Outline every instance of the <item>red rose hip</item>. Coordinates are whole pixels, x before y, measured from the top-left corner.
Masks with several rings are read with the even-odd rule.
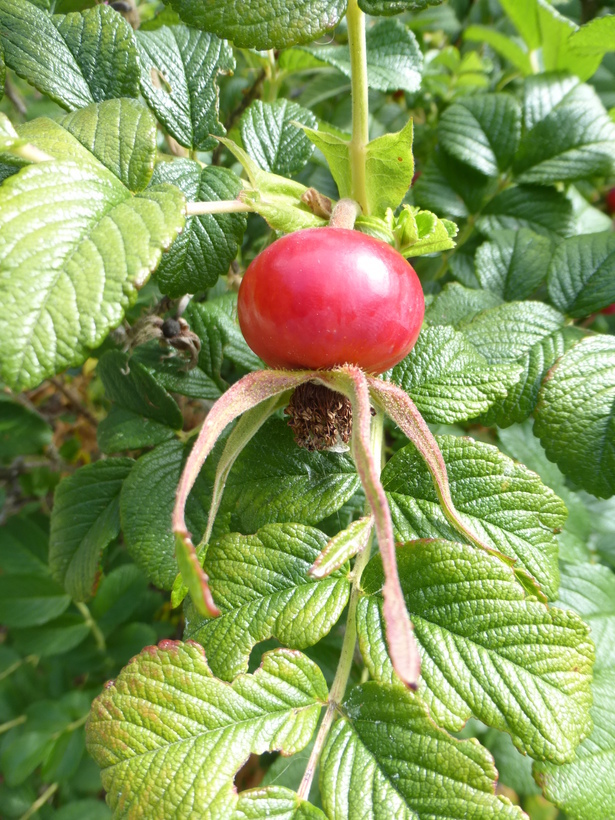
[[[287,235],[273,243],[250,264],[241,283],[238,300],[238,316],[241,329],[250,348],[271,367],[289,369],[328,369],[348,363],[357,365],[371,374],[382,373],[403,359],[414,346],[421,328],[425,307],[421,284],[413,268],[395,249],[381,241],[353,230],[326,227],[309,229]]]

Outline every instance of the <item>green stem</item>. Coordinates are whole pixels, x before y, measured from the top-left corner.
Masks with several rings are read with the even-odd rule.
[[[187,216],[228,213],[245,213],[252,212],[253,208],[247,204],[234,199],[230,201],[192,202],[186,203],[185,212]]]
[[[6,722],[0,725],[0,735],[11,730],[11,729],[24,723],[28,720],[26,715],[21,715],[11,720]]]
[[[28,820],[35,815],[38,810],[53,796],[59,787],[59,783],[54,783],[45,790],[40,796],[21,817],[20,820]]]
[[[17,147],[12,152],[16,155],[33,163],[38,163],[42,162],[53,161],[55,158],[33,145],[28,143]]]
[[[100,651],[105,652],[106,650],[106,643],[105,638],[100,628],[92,616],[87,606],[81,602],[75,602],[75,605],[83,617],[86,624],[90,629],[95,640],[97,646]]]
[[[352,667],[357,637],[356,614],[358,603],[362,593],[361,584],[362,575],[371,555],[373,533],[366,547],[357,557],[352,573],[352,587],[344,639],[336,673],[329,695],[327,708],[314,744],[298,793],[302,799],[307,800],[318,763],[327,737],[344,697]],[[371,444],[376,465],[382,464],[383,440],[383,414],[380,411],[372,421],[371,432]],[[366,504],[366,514],[370,514],[369,508]]]
[[[357,0],[349,0],[347,14],[348,36],[351,66],[352,100],[352,137],[350,143],[351,185],[351,197],[360,204],[364,214],[369,214],[366,169],[367,147],[369,140],[369,113],[365,15],[359,8]]]
[[[37,664],[39,659],[38,656],[31,655],[24,658],[22,658],[15,662],[4,670],[0,675],[0,681],[1,681],[8,677],[15,671],[25,664],[28,663],[35,665]]]

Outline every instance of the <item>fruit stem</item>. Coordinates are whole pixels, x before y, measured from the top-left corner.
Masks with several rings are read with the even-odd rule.
[[[254,211],[251,206],[237,200],[232,200],[228,201],[196,202],[186,202],[185,212],[187,216],[192,216],[212,214],[235,213],[246,213]]]
[[[352,667],[357,636],[356,616],[357,606],[362,593],[361,580],[363,572],[370,558],[373,535],[373,530],[366,547],[357,557],[351,574],[352,583],[347,620],[342,648],[335,677],[330,690],[327,709],[315,741],[298,793],[300,798],[307,800],[318,763],[328,735],[345,694]],[[379,411],[372,420],[371,429],[371,447],[375,463],[379,469],[382,462],[383,427],[384,415]],[[366,505],[366,516],[371,513],[368,505]]]
[[[340,200],[334,207],[331,218],[329,222],[329,227],[340,228],[351,230],[353,229],[357,218],[361,213],[361,206],[353,199],[346,198]]]
[[[348,40],[351,64],[352,112],[352,137],[350,143],[351,187],[352,198],[359,203],[365,215],[369,214],[366,171],[367,146],[369,141],[369,112],[365,14],[360,10],[357,0],[349,0],[347,12]]]

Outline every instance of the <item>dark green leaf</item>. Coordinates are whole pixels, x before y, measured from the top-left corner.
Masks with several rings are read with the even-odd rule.
[[[541,482],[537,475],[503,455],[497,448],[466,438],[439,435],[437,439],[446,463],[453,501],[463,518],[482,539],[504,554],[516,559],[538,582],[549,597],[555,597],[559,581],[556,534],[564,525],[567,513],[564,503]],[[421,538],[447,538],[454,541],[459,537],[446,521],[440,507],[431,477],[415,448],[411,445],[397,452],[383,469],[382,480],[390,504],[397,540],[403,542]]]
[[[199,293],[214,285],[220,276],[227,273],[241,243],[247,222],[245,214],[215,214],[187,218],[185,228],[162,259],[156,273],[156,279],[162,292],[174,298],[190,293]],[[177,186],[190,202],[230,200],[235,199],[242,188],[239,178],[231,170],[211,166],[202,168],[200,164],[188,159],[178,159],[172,162],[164,162],[157,164],[151,184],[171,183]]]
[[[203,643],[211,670],[222,679],[231,680],[239,673],[247,671],[250,653],[255,644],[273,637],[291,649],[304,649],[320,641],[337,622],[348,600],[350,586],[347,573],[337,572],[321,580],[310,579],[308,571],[329,539],[319,531],[296,524],[263,526],[256,535],[244,536],[234,533],[224,536],[208,547],[204,567],[209,577],[210,588],[222,615],[213,619],[203,619],[189,606],[186,617],[185,637]]]
[[[526,79],[524,107],[524,134],[515,161],[515,172],[520,182],[542,185],[564,180],[571,181],[596,175],[609,176],[615,166],[615,125],[608,115],[594,90],[590,86],[579,83],[577,79],[561,74],[544,74]]]
[[[38,89],[69,110],[74,110],[102,100],[117,97],[134,97],[138,96],[139,70],[137,50],[132,30],[126,21],[109,7],[100,5],[80,13],[51,17],[26,0],[0,0],[0,39],[4,47],[7,65]]]
[[[0,529],[0,569],[3,573],[19,575],[24,574],[48,577],[49,571],[47,558],[49,537],[48,526],[49,519],[39,513],[33,515],[23,511],[19,514],[9,517]]]
[[[84,601],[92,596],[97,580],[101,556],[104,550],[119,533],[119,497],[121,488],[134,463],[131,459],[108,459],[85,466],[61,482],[55,493],[51,524],[49,555],[50,569],[55,580],[62,584],[73,600]]]
[[[444,0],[359,0],[359,7],[367,14],[374,16],[390,16],[407,11],[419,11],[431,6],[440,5]]]
[[[530,296],[546,277],[551,262],[552,252],[551,242],[547,238],[524,228],[514,231],[499,231],[494,233],[492,240],[481,245],[476,254],[476,275],[482,288],[489,289],[506,301],[522,300]]]
[[[505,798],[495,796],[496,771],[489,753],[475,741],[458,741],[436,726],[430,718],[426,707],[417,696],[400,688],[369,682],[353,689],[341,708],[341,716],[330,733],[321,762],[320,782],[324,808],[329,820],[362,820],[367,816],[376,820],[414,820],[418,818],[433,820],[466,820],[471,817],[483,820],[521,820],[523,813]]]
[[[438,725],[458,732],[472,715],[488,725],[510,733],[516,746],[533,757],[563,763],[573,759],[576,746],[587,735],[591,700],[590,685],[594,651],[588,627],[575,613],[554,609],[527,598],[512,569],[496,557],[457,543],[430,540],[413,542],[397,549],[397,559],[402,588],[421,653],[422,688],[420,693]],[[372,676],[384,682],[399,684],[386,653],[380,590],[384,580],[381,558],[376,556],[364,574],[362,584],[369,597],[360,601],[358,615],[360,645]]]
[[[278,49],[315,40],[326,31],[335,27],[346,9],[346,0],[285,0],[281,3],[277,0],[253,0],[247,5],[241,0],[205,0],[197,5],[191,0],[166,0],[188,24],[214,33],[230,40],[239,48]]]
[[[291,431],[283,421],[274,418],[265,423],[259,433],[248,443],[239,456],[229,476],[223,504],[223,510],[232,510],[244,532],[255,532],[266,524],[300,521],[308,525],[314,525],[340,509],[361,486],[352,461],[348,454],[324,452],[309,452],[296,446]]]
[[[536,411],[535,434],[540,438],[549,458],[557,463],[561,470],[583,488],[599,497],[607,498],[615,493],[615,340],[610,336],[596,336],[581,340],[555,364],[544,383]]]
[[[483,201],[494,181],[441,151],[432,155],[413,188],[414,197],[416,204],[439,215],[447,216],[454,219],[467,217],[481,208]]]
[[[172,589],[178,572],[175,556],[175,542],[171,527],[171,520],[176,490],[187,454],[185,446],[176,439],[163,444],[139,459],[122,487],[120,506],[122,528],[127,549],[134,561],[154,584],[164,589]],[[205,528],[210,498],[210,485],[204,469],[198,479],[187,508],[188,525],[195,536],[200,537]]]
[[[507,94],[481,94],[453,104],[443,113],[438,126],[438,134],[441,143],[450,154],[485,175],[495,177],[510,166],[518,146],[521,134],[521,110],[515,98]]]
[[[517,366],[491,364],[468,342],[463,333],[457,332],[452,327],[438,326],[423,329],[412,352],[393,369],[392,380],[408,392],[428,422],[452,423],[476,417],[487,410],[496,400],[504,398],[518,379],[520,370]]]
[[[98,444],[102,452],[109,454],[120,453],[124,451],[156,446],[175,437],[174,431],[167,425],[113,404],[108,414],[99,424],[97,431]]]
[[[422,53],[414,34],[397,20],[383,20],[368,30],[366,38],[369,87],[383,91],[392,91],[403,89],[409,92],[415,92],[420,88],[423,63]],[[349,46],[312,46],[309,50],[315,57],[334,66],[347,76],[351,77],[351,66]]]
[[[169,392],[194,398],[211,401],[219,398],[222,392],[216,381],[202,370],[198,365],[186,370],[186,360],[180,355],[169,355],[169,351],[155,341],[140,345],[133,350],[132,361],[137,361],[149,371],[159,385]]]
[[[9,460],[18,456],[41,453],[47,445],[51,444],[52,430],[45,420],[22,405],[12,402],[6,395],[0,395],[0,460]]]
[[[516,231],[525,228],[548,237],[566,237],[574,234],[576,229],[571,202],[565,195],[553,189],[521,185],[505,189],[487,204],[477,222],[478,229],[492,238],[497,231],[504,229]]]
[[[615,233],[610,231],[569,238],[556,249],[549,271],[548,285],[550,300],[563,312],[575,318],[587,316],[615,302]]]
[[[218,120],[219,94],[217,83],[219,75],[232,72],[235,67],[235,60],[229,44],[212,34],[183,26],[163,27],[153,31],[140,31],[137,35],[141,61],[141,89],[147,101],[169,133],[183,146],[204,151],[213,149],[218,143],[212,135],[222,135],[226,132]]]
[[[47,578],[36,575],[29,576],[23,575],[1,575],[0,580],[0,622],[9,627],[19,627],[38,626],[44,624],[63,613],[70,604],[70,598],[59,585]]]
[[[31,655],[42,657],[49,657],[64,654],[72,650],[86,639],[90,633],[90,628],[79,614],[65,614],[60,617],[50,621],[41,626],[29,628],[16,628],[12,630],[12,635],[15,645],[24,656]]]
[[[500,305],[502,300],[494,293],[488,290],[479,290],[465,287],[457,282],[446,284],[426,310],[425,319],[428,324],[437,326],[441,325],[457,327],[468,322],[481,311]]]
[[[263,170],[284,176],[291,176],[299,172],[309,160],[313,152],[313,145],[296,123],[315,129],[317,122],[314,114],[296,103],[281,99],[269,104],[256,99],[244,113],[240,121],[240,132],[243,145],[247,152]]]
[[[163,641],[159,647],[148,647],[123,670],[118,677],[94,702],[86,730],[87,748],[102,769],[102,779],[111,806],[119,814],[133,813],[135,805],[152,820],[174,817],[178,820],[193,817],[195,804],[203,816],[233,817],[238,798],[232,779],[251,753],[279,750],[291,755],[308,745],[328,691],[322,674],[316,665],[300,653],[282,649],[265,654],[261,668],[253,675],[240,675],[231,685],[215,679],[198,644]]]
[[[477,350],[484,355],[490,364],[516,363],[522,367],[521,377],[503,400],[495,402],[484,418],[487,424],[497,424],[504,427],[527,418],[535,409],[542,382],[548,371],[559,357],[583,335],[580,329],[565,325],[565,318],[552,308],[540,302],[515,302],[502,305],[481,313],[463,328],[464,333]]]

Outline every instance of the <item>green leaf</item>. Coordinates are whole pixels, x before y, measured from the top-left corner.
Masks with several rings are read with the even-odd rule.
[[[476,349],[493,365],[515,362],[522,367],[521,377],[510,390],[507,397],[495,403],[483,419],[488,424],[496,424],[506,427],[515,422],[521,422],[534,412],[544,377],[557,359],[582,336],[583,330],[565,324],[565,318],[551,307],[539,302],[505,303],[481,313],[463,328],[463,332]]]
[[[479,290],[465,287],[457,282],[447,283],[426,310],[425,319],[428,325],[443,326],[451,325],[456,328],[467,323],[478,314],[483,311],[501,304],[501,300],[494,292],[487,290]]]
[[[0,39],[4,48],[6,63],[20,76],[68,110],[74,110],[105,99],[138,96],[139,70],[137,50],[132,30],[128,23],[112,9],[102,4],[83,12],[51,17],[26,0],[0,0]]]
[[[280,786],[269,786],[269,787],[240,792],[232,820],[294,820],[327,820],[321,810],[300,798],[295,792]]]
[[[595,18],[581,28],[572,35],[568,43],[570,51],[583,56],[597,56],[601,58],[605,53],[615,50],[615,19],[613,15]]]
[[[540,28],[537,13],[537,4],[536,0],[501,0],[501,4],[504,10],[519,32],[530,50],[534,50],[540,47],[542,43]]]
[[[86,624],[80,615],[68,613],[47,622],[43,625],[30,628],[14,628],[11,634],[16,646],[23,656],[32,655],[40,657],[49,657],[67,653],[83,642],[90,634],[90,626]]]
[[[413,187],[414,201],[419,207],[454,218],[467,218],[470,214],[481,210],[485,196],[489,193],[494,181],[464,164],[459,162],[441,150],[432,154],[419,178]]]
[[[489,289],[506,301],[522,300],[528,298],[541,283],[546,279],[552,255],[551,242],[545,237],[525,228],[514,231],[506,230],[495,232],[491,242],[482,243],[475,256],[477,278],[482,288]]]
[[[241,192],[239,199],[249,205],[266,220],[273,230],[289,233],[306,228],[326,225],[325,220],[315,215],[302,200],[308,189],[301,183],[261,170],[248,154],[239,146],[229,139],[221,138],[220,140],[238,160],[247,172],[252,187]]]
[[[408,356],[393,369],[392,380],[408,393],[428,422],[452,423],[474,418],[484,412],[498,399],[503,399],[519,377],[519,367],[512,365],[490,364],[466,339],[463,333],[455,331],[453,327],[437,326],[423,329],[415,346]]]
[[[248,6],[240,0],[205,0],[197,5],[191,0],[166,0],[187,24],[212,32],[233,42],[237,47],[263,50],[284,48],[293,45],[312,41],[336,26],[346,9],[346,0],[284,0],[283,4],[269,0],[252,0]]]
[[[171,528],[171,520],[176,491],[187,454],[186,448],[180,441],[172,440],[160,445],[139,459],[123,485],[120,498],[121,523],[127,550],[134,561],[156,586],[169,590],[173,587],[178,571],[175,555],[175,541]],[[212,482],[208,477],[207,468],[202,471],[188,505],[187,513],[190,530],[200,536],[205,529]]]
[[[542,43],[542,61],[546,71],[564,70],[569,71],[584,81],[589,79],[595,72],[599,65],[603,54],[583,54],[570,48],[572,36],[579,30],[577,25],[564,15],[559,13],[552,5],[544,0],[537,0],[537,11]]]
[[[55,580],[61,583],[74,601],[85,601],[92,596],[97,580],[101,556],[104,550],[117,536],[120,530],[119,509],[119,496],[122,485],[134,463],[131,459],[108,459],[85,466],[61,482],[55,493],[51,522],[49,557],[50,569]]]
[[[44,760],[52,749],[54,741],[48,732],[32,730],[22,734],[8,743],[3,749],[0,758],[0,764],[8,787],[16,786],[24,782]]]
[[[48,528],[49,519],[39,513],[34,514],[23,511],[19,514],[8,517],[0,530],[0,570],[5,574],[23,575],[49,577],[49,571],[47,558],[49,537]]]
[[[296,652],[282,649],[267,653],[255,675],[241,675],[230,685],[214,678],[198,644],[165,641],[158,647],[149,647],[136,657],[94,702],[86,729],[87,749],[102,769],[102,781],[113,811],[128,817],[142,811],[152,818],[190,818],[196,805],[203,816],[231,817],[238,801],[232,779],[250,754],[278,750],[290,755],[306,747],[315,729],[328,690],[321,672],[311,660]]]
[[[222,613],[218,618],[201,618],[189,604],[187,611],[185,637],[196,640],[204,646],[210,667],[216,676],[229,680],[246,671],[251,651],[257,643],[273,637],[291,649],[304,649],[315,644],[327,634],[339,619],[348,601],[350,586],[347,572],[337,572],[322,581],[308,577],[308,571],[329,540],[320,531],[297,524],[263,526],[255,535],[247,536],[231,533],[208,546],[204,566],[215,601]]]
[[[533,73],[529,53],[508,36],[491,27],[480,25],[470,25],[465,30],[463,34],[464,40],[486,43],[498,54],[506,59],[521,71],[522,75],[527,76]]]
[[[454,238],[458,232],[457,225],[451,221],[438,219],[434,214],[408,205],[404,205],[399,215],[394,218],[393,232],[397,239],[400,253],[406,258],[411,258],[427,254],[439,253],[455,248]]]
[[[420,88],[423,64],[423,56],[415,36],[405,25],[395,20],[382,20],[368,30],[366,37],[368,80],[370,88],[388,92],[400,89],[413,93]],[[330,46],[312,46],[306,50],[320,60],[334,66],[348,77],[351,77],[351,64],[349,47],[345,45],[334,45]]]
[[[159,385],[169,392],[194,398],[211,401],[219,398],[222,392],[216,381],[201,369],[198,365],[186,370],[186,360],[180,355],[170,355],[170,351],[154,341],[150,341],[135,348],[132,355],[131,361],[135,361],[144,366],[154,378]]]
[[[298,521],[313,526],[339,509],[359,490],[360,482],[349,454],[326,452],[309,452],[296,446],[290,429],[283,421],[274,418],[265,423],[257,435],[248,443],[239,456],[229,476],[223,503],[223,510],[232,510],[243,533],[253,533],[266,524]]]
[[[187,217],[185,228],[162,259],[156,273],[156,279],[162,292],[175,299],[187,293],[197,293],[215,285],[219,277],[227,273],[231,262],[235,259],[247,225],[246,215],[242,214],[217,214]],[[177,159],[172,162],[162,162],[157,164],[151,184],[170,183],[176,185],[190,202],[231,200],[236,198],[242,188],[240,179],[231,170],[211,166],[203,168],[200,164],[188,159]]]
[[[191,328],[201,339],[201,348],[198,361],[199,368],[217,383],[221,392],[228,387],[221,375],[222,364],[225,359],[233,363],[236,367],[248,371],[261,369],[263,365],[259,358],[249,349],[242,335],[237,322],[237,294],[227,293],[221,296],[206,302],[191,301],[184,315]]]
[[[346,528],[338,532],[326,545],[310,568],[309,573],[311,577],[321,579],[327,577],[335,570],[339,569],[348,561],[360,552],[367,548],[370,543],[374,524],[373,515],[368,515],[350,523]]]
[[[70,604],[70,598],[59,585],[47,578],[39,576],[13,575],[0,575],[0,620],[6,627],[18,627],[39,626],[62,614]]]
[[[575,748],[589,731],[590,685],[594,651],[588,627],[575,613],[551,608],[527,598],[512,569],[495,557],[463,545],[441,540],[412,542],[397,549],[397,558],[403,592],[421,652],[422,694],[437,725],[458,732],[472,715],[488,725],[509,733],[518,749],[534,757],[561,763],[573,760]],[[368,596],[359,602],[358,619],[360,647],[373,677],[386,683],[399,683],[388,659],[381,615],[383,572],[380,557],[373,558],[361,581]]]
[[[240,119],[240,132],[243,145],[247,152],[263,170],[284,176],[291,176],[299,172],[309,160],[313,152],[313,145],[298,124],[312,128],[316,128],[316,118],[312,112],[296,103],[281,99],[271,103],[265,103],[259,100],[254,100]]]
[[[129,419],[136,417],[150,420],[173,430],[180,430],[183,425],[183,417],[177,403],[155,379],[146,368],[137,361],[130,359],[126,354],[112,350],[104,354],[98,362],[97,372],[104,386],[107,398],[119,408],[130,413]],[[142,438],[136,429],[133,438],[119,437],[113,418],[108,424],[104,424],[99,432],[105,445],[113,444],[116,449],[136,449],[151,443],[148,426],[144,427]],[[109,442],[110,433],[114,438]]]
[[[164,26],[154,31],[138,31],[137,36],[141,65],[141,89],[148,103],[168,132],[182,145],[188,148],[207,151],[218,145],[214,135],[224,135],[225,130],[219,121],[219,92],[217,84],[219,75],[231,73],[235,67],[235,60],[229,44],[212,34],[183,26]]]
[[[496,771],[489,753],[475,741],[458,741],[436,726],[430,718],[426,707],[417,696],[400,688],[369,682],[353,689],[341,709],[341,716],[331,731],[322,757],[320,783],[324,809],[329,820],[360,820],[368,816],[376,820],[428,818],[432,820],[465,820],[469,818],[514,818],[521,820],[523,813],[505,798],[495,796]]]
[[[577,231],[571,202],[565,195],[551,188],[541,188],[533,186],[520,185],[503,190],[486,205],[476,223],[479,230],[491,238],[498,231],[507,229],[515,231],[525,228],[550,238],[571,236]]]
[[[519,182],[544,185],[559,181],[570,181],[593,176],[610,176],[615,165],[615,125],[608,115],[596,93],[590,86],[579,83],[577,79],[561,74],[544,74],[526,79],[524,107],[524,134],[515,161],[514,171]]]
[[[514,559],[537,580],[546,595],[553,599],[559,583],[556,535],[564,525],[567,514],[565,505],[534,473],[505,456],[495,447],[466,438],[441,436],[437,437],[446,464],[453,502],[464,519],[481,540]],[[431,477],[414,447],[410,445],[397,452],[383,469],[382,480],[390,504],[397,541],[405,542],[419,538],[446,538],[456,541],[459,537],[446,521],[439,505]]]
[[[133,193],[143,191],[151,179],[156,157],[156,122],[150,111],[139,102],[128,99],[118,99],[95,104],[61,117],[58,123],[71,134],[101,163],[109,170]],[[49,153],[61,159],[70,159],[75,156],[68,151],[59,155],[50,147]],[[40,140],[31,140],[41,147]]]
[[[389,208],[395,208],[401,203],[411,184],[414,173],[414,163],[412,150],[413,132],[413,123],[411,119],[399,133],[386,134],[368,143],[366,150],[366,184],[369,215],[384,218]],[[350,196],[352,187],[349,142],[336,135],[323,131],[305,129],[309,138],[324,154],[327,159],[341,198]]]
[[[119,324],[126,308],[136,300],[137,292],[157,265],[161,255],[183,225],[183,197],[177,189],[167,185],[151,189],[135,197],[105,167],[87,162],[57,161],[28,166],[5,181],[0,188],[0,228],[6,241],[0,253],[2,303],[0,307],[0,337],[3,346],[2,379],[14,389],[21,390],[38,385],[43,379],[70,366],[82,364],[90,349],[99,345],[111,329]]]
[[[602,498],[607,498],[615,493],[615,340],[610,336],[599,335],[581,340],[554,365],[543,385],[535,415],[536,419],[535,433],[540,439],[550,460],[555,461],[563,472],[588,491]]]
[[[495,177],[511,165],[521,137],[521,111],[518,103],[512,95],[500,94],[484,94],[463,99],[447,108],[440,119],[438,127],[438,134],[440,142],[451,155],[485,175]]]
[[[174,431],[167,425],[113,404],[108,414],[99,424],[97,431],[98,444],[102,452],[108,454],[118,453],[129,450],[152,447],[174,438]]]
[[[593,704],[591,711],[594,727],[592,734],[578,747],[575,760],[563,766],[541,763],[535,764],[535,774],[547,797],[564,811],[571,820],[593,820],[598,817],[611,820],[615,817],[615,787],[611,775],[615,761],[615,711],[613,697],[615,682],[615,579],[612,572],[602,565],[575,565],[562,566],[562,584],[560,595],[563,604],[577,610],[590,625],[596,646],[596,661],[592,686]]]
[[[0,461],[7,461],[19,456],[42,453],[45,447],[51,443],[52,437],[52,430],[49,424],[42,418],[25,407],[10,400],[8,396],[0,395]]]
[[[569,238],[559,245],[554,254],[549,271],[548,285],[550,298],[554,305],[565,313],[576,318],[585,317],[615,302],[615,234],[611,231]]]
[[[359,7],[367,14],[374,16],[390,16],[408,11],[420,11],[430,6],[440,5],[444,0],[359,0]]]

